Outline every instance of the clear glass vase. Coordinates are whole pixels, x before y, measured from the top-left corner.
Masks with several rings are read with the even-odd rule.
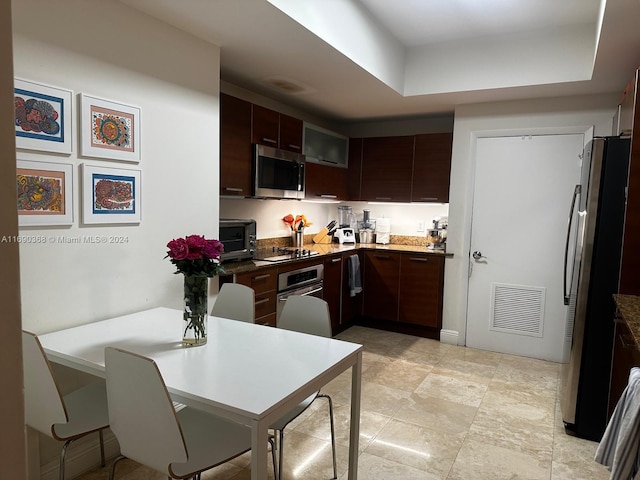
[[[182,342],[184,346],[194,346],[207,344],[208,296],[208,276],[196,276],[184,275],[184,289],[183,338]]]

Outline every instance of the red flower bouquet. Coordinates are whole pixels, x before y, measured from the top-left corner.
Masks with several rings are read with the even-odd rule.
[[[220,255],[224,250],[223,244],[218,240],[208,240],[199,235],[190,235],[184,238],[172,239],[167,245],[168,251],[166,256],[177,268],[176,274],[182,273],[187,276],[203,276],[212,277],[225,272],[220,262]]]

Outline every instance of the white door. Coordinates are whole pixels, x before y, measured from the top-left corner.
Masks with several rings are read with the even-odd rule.
[[[563,299],[563,257],[569,210],[574,188],[580,179],[584,134],[481,138],[477,140],[475,181],[473,201],[467,319],[467,345],[471,347],[561,362],[566,325],[566,308]]]

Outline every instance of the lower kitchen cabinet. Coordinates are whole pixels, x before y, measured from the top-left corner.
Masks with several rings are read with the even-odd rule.
[[[276,327],[276,300],[277,268],[265,268],[260,270],[244,273],[240,273],[233,276],[221,277],[222,284],[226,281],[231,281],[248,286],[254,289],[255,293],[255,323],[272,326]]]
[[[398,321],[418,325],[437,328],[441,328],[444,267],[444,258],[431,255],[420,255],[402,254],[400,266],[399,309]]]
[[[611,368],[611,375],[609,395],[608,415],[611,416],[622,394],[628,383],[629,374],[632,367],[636,366],[640,366],[640,351],[630,330],[623,318],[616,319],[613,357]]]
[[[400,253],[381,251],[367,251],[364,255],[364,295],[363,316],[380,320],[397,321],[398,317],[400,266]]]
[[[431,254],[403,253],[380,251],[365,251],[364,256],[364,299],[362,320],[364,324],[438,339],[442,320],[442,308],[444,265],[444,257]]]
[[[338,331],[341,323],[342,280],[343,260],[340,255],[334,255],[324,259],[324,271],[323,294],[323,299],[328,303],[331,321],[331,327],[334,334]]]

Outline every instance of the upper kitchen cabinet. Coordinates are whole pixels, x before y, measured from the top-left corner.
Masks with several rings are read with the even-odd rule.
[[[393,137],[380,137],[364,138],[362,148],[361,195],[361,200],[366,201],[399,202],[411,202],[412,171],[414,152],[414,136],[395,136]]]
[[[619,292],[623,294],[640,295],[640,283],[638,279],[638,271],[640,271],[640,70],[636,70],[632,80],[624,93],[622,104],[622,110],[631,109],[629,114],[622,116],[627,119],[622,121],[622,130],[631,130],[631,146],[628,185],[621,267]]]
[[[349,199],[348,192],[348,171],[343,168],[338,168],[311,162],[306,162],[305,187],[305,199],[316,199],[345,200]]]
[[[243,100],[221,93],[220,98],[220,195],[229,196],[251,196],[251,176],[252,162],[251,139],[251,104]]]
[[[348,160],[349,138],[336,133],[308,123],[304,123],[303,152],[306,158],[307,162],[315,162],[336,167],[347,168],[348,164]]]
[[[258,105],[253,104],[252,110],[251,142],[291,151],[298,153],[302,153],[303,121],[298,119]]]
[[[349,138],[348,155],[348,176],[347,180],[348,196],[348,200],[357,201],[361,200],[361,183],[362,161],[362,156],[363,138]]]
[[[414,156],[411,200],[415,202],[428,202],[449,203],[449,197],[452,145],[453,133],[441,133],[439,134],[423,134],[415,136],[415,152]]]

